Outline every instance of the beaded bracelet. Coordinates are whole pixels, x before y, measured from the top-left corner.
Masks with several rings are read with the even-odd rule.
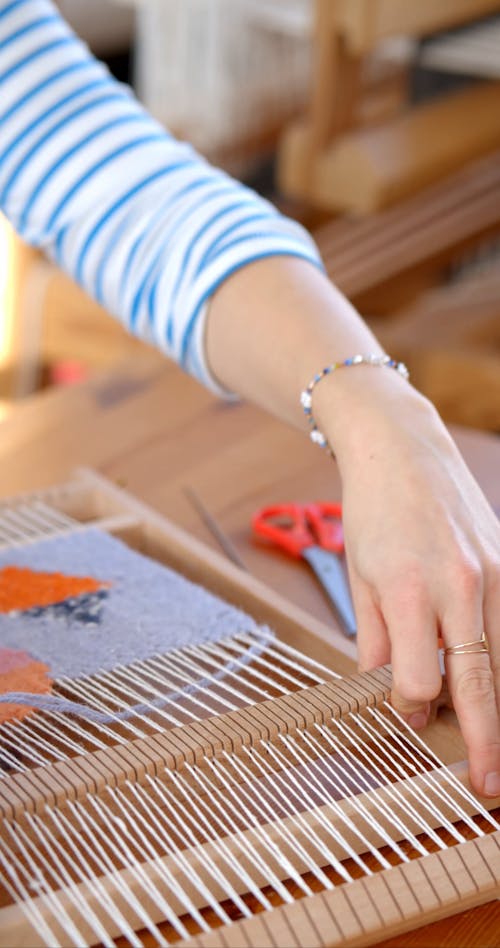
[[[329,365],[316,375],[302,392],[300,397],[300,401],[311,429],[310,437],[313,442],[326,449],[333,458],[334,453],[325,436],[318,428],[312,413],[312,396],[315,386],[326,376],[341,368],[365,364],[373,366],[390,368],[396,370],[405,380],[409,380],[409,373],[405,364],[397,361],[386,355],[371,354],[367,355],[357,354],[343,361]]]

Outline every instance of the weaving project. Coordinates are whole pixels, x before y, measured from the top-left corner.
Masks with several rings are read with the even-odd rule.
[[[50,534],[2,545],[0,565],[0,946],[167,945],[266,948],[363,945],[497,897],[500,871],[499,822],[470,791],[462,764],[442,765],[431,742],[414,733],[391,708],[389,669],[344,679],[309,655],[306,633],[303,653],[247,614],[102,530],[66,520]],[[57,514],[44,507],[46,523],[57,522]]]
[[[25,649],[36,659],[47,663],[54,676],[75,678],[103,671],[185,645],[222,638],[237,631],[255,632],[257,627],[251,618],[164,566],[130,549],[116,538],[96,529],[52,538],[0,553],[0,647]]]

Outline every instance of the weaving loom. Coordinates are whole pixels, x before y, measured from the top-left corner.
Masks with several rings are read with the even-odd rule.
[[[22,581],[36,567],[37,594],[46,589],[43,609],[24,597],[21,609],[12,608],[11,586],[0,616],[0,644],[18,678],[15,690],[0,681],[0,810],[0,946],[73,945],[308,946],[364,945],[499,897],[500,827],[494,809],[500,801],[487,801],[491,812],[468,789],[463,747],[455,730],[439,719],[420,737],[389,707],[390,671],[340,677],[350,664],[322,640],[319,623],[303,624],[263,588],[95,475],[85,471],[66,485],[0,507],[0,568]],[[157,588],[188,589],[186,600],[221,622],[199,622],[199,635],[168,647],[143,641],[141,657],[116,660],[121,634],[103,659],[98,645],[121,589],[136,568],[144,571],[133,599],[151,600],[147,573]],[[54,651],[35,677],[38,687],[22,688],[24,668],[45,663],[39,652],[51,644],[40,640],[26,667],[27,628],[42,628],[72,629],[68,665]],[[96,645],[84,674],[75,675],[79,635],[94,635]],[[24,632],[18,653],[9,637],[16,626]],[[82,558],[90,546],[96,553],[85,576]],[[70,579],[59,595],[62,557]],[[210,592],[185,585],[202,577]],[[187,580],[163,569],[162,561],[183,573]],[[144,606],[141,629],[153,621]]]

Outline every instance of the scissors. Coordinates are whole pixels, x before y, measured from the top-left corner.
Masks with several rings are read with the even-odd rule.
[[[339,557],[344,549],[344,538],[342,522],[342,509],[340,504],[325,502],[319,502],[304,505],[293,503],[268,506],[257,511],[252,518],[252,526],[255,534],[268,540],[291,556],[304,558],[310,565],[342,621],[344,633],[351,638],[356,637],[356,622],[349,587]]]

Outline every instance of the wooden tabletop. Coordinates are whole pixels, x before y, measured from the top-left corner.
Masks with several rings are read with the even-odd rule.
[[[306,563],[293,561],[253,540],[249,526],[251,514],[259,506],[276,502],[339,499],[340,485],[334,463],[304,437],[252,406],[220,402],[159,355],[142,353],[99,378],[74,387],[48,391],[14,407],[0,425],[0,497],[62,482],[77,465],[89,465],[126,488],[213,548],[220,549],[186,494],[186,487],[193,489],[235,547],[250,572],[324,622],[331,624],[333,644],[353,655],[353,647],[343,637],[321,589]],[[385,948],[439,948],[493,948],[500,943],[500,905],[498,901],[385,943]],[[452,429],[467,462],[495,508],[500,509],[500,438],[470,430]]]

